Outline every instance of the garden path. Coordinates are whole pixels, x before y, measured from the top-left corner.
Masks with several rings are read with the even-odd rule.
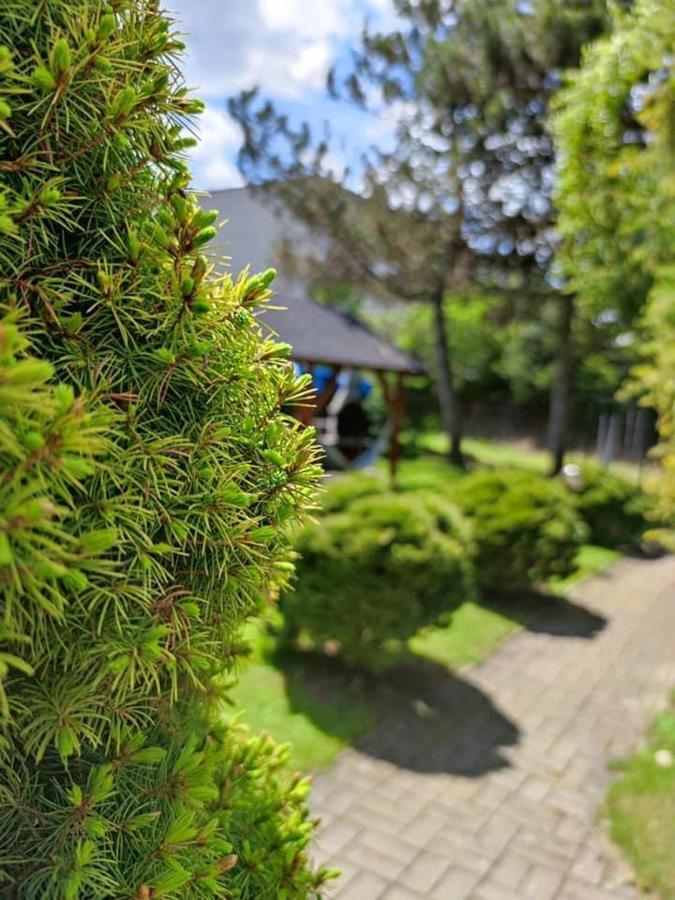
[[[640,896],[608,841],[596,814],[609,781],[608,763],[631,753],[675,681],[675,557],[652,561],[625,559],[569,592],[568,599],[506,641],[485,662],[454,675],[400,671],[400,702],[382,717],[374,731],[355,748],[343,752],[331,769],[316,778],[312,806],[322,817],[316,855],[343,870],[334,892],[338,900],[408,900],[425,897],[441,900],[605,900]]]

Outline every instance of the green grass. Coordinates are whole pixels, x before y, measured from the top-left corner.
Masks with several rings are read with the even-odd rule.
[[[244,666],[239,681],[231,695],[235,708],[244,710],[244,721],[255,732],[269,732],[279,743],[291,743],[291,767],[306,772],[319,770],[328,766],[342,747],[370,729],[373,724],[371,712],[359,694],[357,684],[346,679],[334,681],[334,689],[323,695],[313,689],[312,659],[303,659],[302,654],[276,654],[272,640],[264,634],[263,628],[257,628],[249,633],[253,651],[250,661]]]
[[[466,437],[463,441],[463,449],[468,458],[486,466],[523,468],[541,473],[549,473],[551,465],[551,455],[546,451],[529,446],[523,442],[500,441],[480,438]],[[653,478],[658,476],[658,468],[649,462],[642,465],[624,460],[618,460],[609,464],[609,468],[633,483],[641,483],[646,476]],[[441,432],[432,432],[414,436],[414,443],[420,450],[444,456],[447,452],[448,443],[447,436]],[[580,463],[591,458],[584,453],[574,452],[569,454],[569,461]]]
[[[472,458],[484,465],[524,468],[543,473],[547,472],[550,467],[550,458],[548,452],[530,448],[524,445],[510,442],[491,441],[486,439],[465,437],[463,441],[463,449],[468,458]],[[448,443],[446,434],[440,432],[434,432],[415,436],[415,444],[420,450],[444,456],[447,452]]]
[[[236,708],[245,710],[244,721],[255,731],[267,731],[279,742],[292,744],[291,763],[294,768],[307,772],[325,769],[344,746],[355,741],[372,727],[376,717],[362,690],[362,676],[347,672],[337,660],[324,660],[308,654],[275,651],[274,641],[259,627],[248,634],[254,648],[251,660],[243,669],[239,682],[232,695]],[[455,611],[448,627],[427,629],[413,638],[405,651],[383,655],[381,669],[414,656],[454,671],[483,660],[506,638],[538,613],[546,599],[531,597],[501,598],[498,606],[487,603],[466,602]],[[556,593],[614,561],[620,554],[588,545],[580,550],[577,571],[565,580],[548,586]]]
[[[647,746],[622,765],[622,774],[609,790],[607,804],[612,839],[619,845],[631,863],[641,888],[654,892],[664,900],[675,900],[675,765],[661,766],[656,762],[655,755],[658,750],[668,750],[675,758],[675,700],[670,710],[658,717],[652,729]]]
[[[410,642],[410,649],[417,654],[454,670],[482,661],[510,634],[541,611],[541,604],[546,602],[545,598],[529,597],[515,598],[501,597],[498,605],[491,606],[488,602],[476,603],[466,602],[453,614],[451,623],[446,628],[431,628],[415,636]],[[592,545],[583,545],[577,555],[576,570],[564,579],[553,579],[544,587],[553,594],[561,595],[574,584],[603,570],[622,556],[619,552]]]
[[[462,470],[449,465],[443,458],[431,456],[424,456],[423,458],[401,461],[397,475],[396,482],[397,488],[402,491],[419,490],[435,490],[440,485],[461,478]],[[381,466],[386,467],[384,461]]]
[[[414,653],[452,669],[459,669],[468,665],[477,663],[484,659],[510,634],[519,627],[519,619],[507,608],[492,608],[470,601],[465,603],[453,613],[451,623],[447,627],[427,629],[414,637],[410,642],[410,648]]]
[[[254,651],[232,695],[236,708],[245,710],[244,720],[256,731],[267,731],[278,741],[292,744],[291,764],[302,771],[315,771],[327,767],[343,746],[357,740],[371,728],[377,716],[367,697],[361,676],[346,671],[339,662],[306,654],[276,651],[272,640],[259,625],[251,634]],[[500,598],[498,603],[467,601],[453,613],[451,623],[447,627],[426,629],[410,641],[408,647],[383,654],[381,669],[403,659],[414,657],[454,671],[485,659],[508,636],[539,613],[546,598]],[[402,461],[397,481],[400,490],[434,489],[444,482],[461,477],[462,471],[452,467],[438,455],[444,451],[444,435],[424,435],[416,444],[429,455]],[[548,457],[545,452],[528,450],[518,445],[468,438],[465,443],[466,452],[482,465],[520,467],[542,472],[547,471]],[[620,557],[618,552],[586,544],[579,552],[576,571],[569,577],[552,581],[545,587],[558,596],[581,579],[597,573]]]
[[[552,593],[561,594],[578,581],[596,574],[602,571],[623,556],[619,551],[595,545],[583,545],[576,557],[576,570],[565,578],[551,579],[547,586]]]

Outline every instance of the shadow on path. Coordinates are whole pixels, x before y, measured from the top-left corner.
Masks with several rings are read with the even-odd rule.
[[[495,601],[486,600],[478,602],[487,608],[495,610],[508,616],[533,633],[546,634],[561,637],[593,639],[603,630],[607,623],[605,617],[566,597],[532,591],[513,595],[506,595]]]
[[[457,774],[473,778],[510,765],[503,750],[520,742],[520,730],[471,679],[450,671],[444,666],[408,652],[401,654],[387,670],[380,674],[347,668],[337,659],[313,654],[276,651],[273,662],[284,675],[285,687],[292,711],[305,716],[326,733],[348,740],[362,752],[400,767],[419,772]],[[520,595],[485,604],[512,618],[530,631],[565,638],[593,639],[606,625],[605,618],[566,598],[533,593]],[[348,718],[339,712],[348,709],[352,715]]]
[[[377,708],[377,727],[356,744],[357,748],[367,754],[413,771],[430,773],[437,772],[475,777],[511,765],[502,753],[504,748],[517,744],[520,737],[519,729],[492,701],[489,696],[469,681],[439,665],[423,659],[413,657],[386,673]]]
[[[305,715],[326,733],[343,737],[341,722],[336,720],[335,707],[350,702],[365,706],[372,726],[365,735],[352,741],[364,753],[414,771],[451,773],[475,776],[510,765],[501,752],[503,748],[517,744],[519,737],[518,728],[492,702],[486,694],[462,677],[452,673],[442,666],[411,654],[384,673],[379,675],[344,668],[338,660],[318,656],[295,654],[276,654],[275,663],[284,673],[286,691],[293,711]]]

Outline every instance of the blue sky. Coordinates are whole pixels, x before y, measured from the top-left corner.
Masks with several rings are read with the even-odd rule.
[[[240,141],[239,129],[227,114],[226,97],[259,84],[263,96],[269,97],[298,121],[306,120],[319,129],[327,119],[336,138],[334,155],[336,168],[353,156],[355,149],[380,141],[390,128],[388,122],[359,113],[347,105],[330,102],[325,93],[325,76],[333,61],[345,55],[357,40],[365,19],[384,27],[393,23],[392,0],[166,0],[166,6],[175,16],[186,35],[187,53],[185,69],[188,82],[208,105],[200,123],[200,146],[193,151],[191,160],[197,187],[207,189],[237,186],[242,183],[234,161]]]

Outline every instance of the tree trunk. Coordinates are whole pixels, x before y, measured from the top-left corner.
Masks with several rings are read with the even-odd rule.
[[[446,321],[444,313],[444,296],[441,290],[433,299],[435,338],[437,361],[437,394],[443,429],[448,436],[449,444],[449,459],[453,464],[460,465],[464,462],[461,445],[462,439],[461,423],[458,404],[455,392]]]
[[[574,312],[574,301],[572,297],[562,295],[558,298],[559,308],[558,313],[556,354],[553,381],[551,387],[548,432],[548,444],[552,457],[552,475],[558,475],[563,468],[565,454],[567,447],[571,379],[573,362],[571,335]]]

